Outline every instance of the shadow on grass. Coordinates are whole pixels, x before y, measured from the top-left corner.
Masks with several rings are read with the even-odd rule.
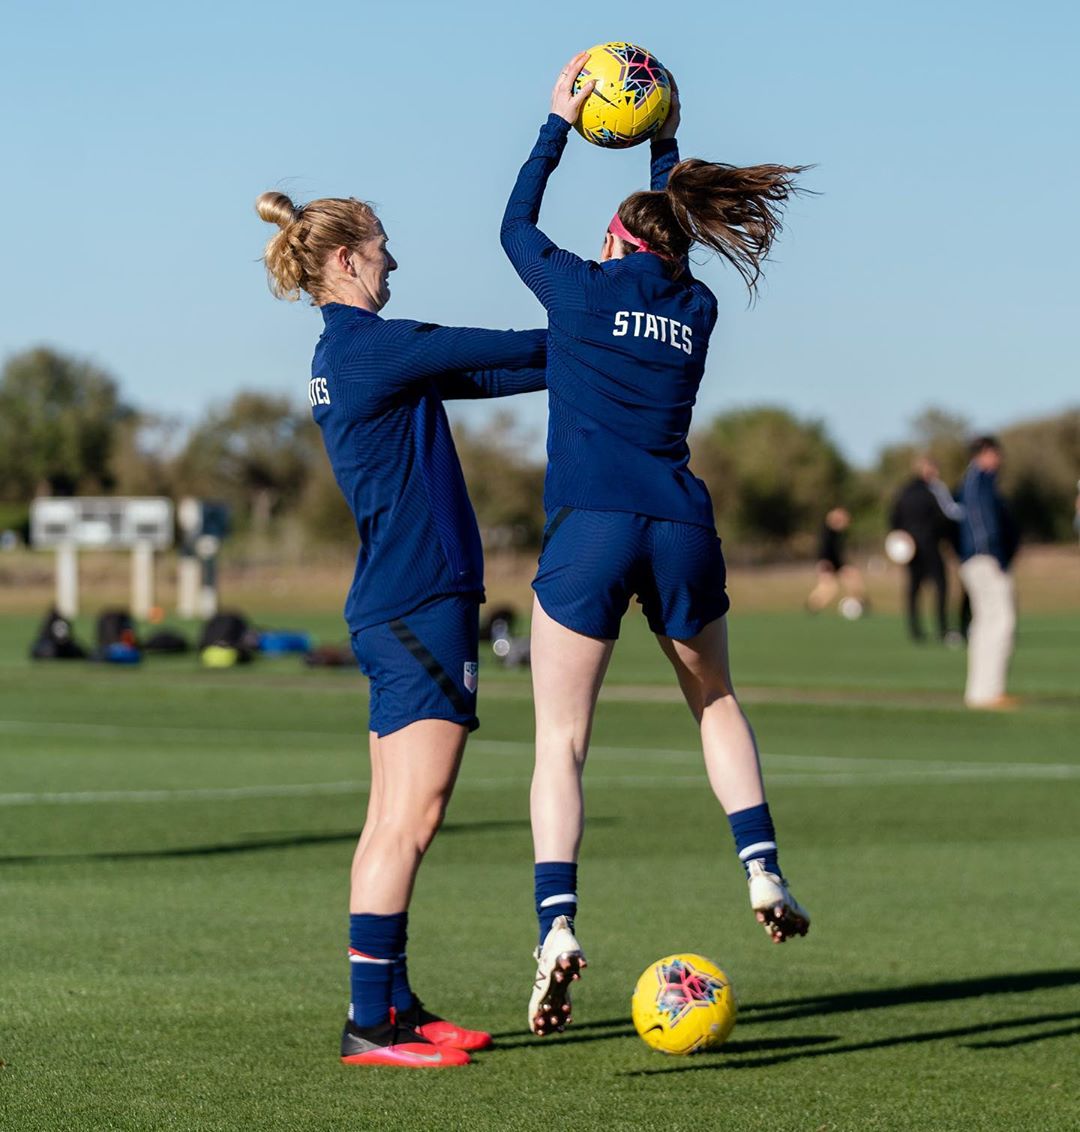
[[[739,1015],[740,1024],[768,1023],[848,1012],[925,1003],[954,1001],[976,997],[1020,993],[1080,985],[1080,968],[1068,968],[928,983],[785,1000],[740,1006]]]
[[[1080,1025],[1045,1031],[1019,1037],[993,1040],[982,1042],[962,1043],[967,1049],[997,1049],[1008,1048],[1042,1041],[1055,1038],[1080,1034]]]
[[[509,1033],[504,1036],[495,1035],[498,1050],[537,1047],[547,1047],[596,1042],[627,1038],[635,1035],[634,1027],[624,1020],[612,1021],[600,1024],[610,1028],[598,1033],[583,1032],[575,1025],[570,1032],[557,1037],[542,1038],[520,1031]],[[723,1049],[732,1053],[746,1053],[785,1050],[837,1041],[838,1037],[834,1035],[810,1035],[728,1042]]]
[[[707,1070],[726,1070],[770,1067],[801,1059],[853,1053],[920,1044],[1005,1030],[1080,1019],[1080,1012],[1042,1014],[977,1025],[919,1032],[864,1042],[830,1046],[823,1049],[808,1049],[763,1057],[738,1057],[735,1043],[730,1043],[714,1054],[698,1055],[691,1061],[674,1065],[623,1072],[622,1076],[646,1076]],[[965,1048],[976,1049],[993,1048],[1066,1036],[1076,1032],[1080,1027],[1069,1027],[1000,1042],[978,1043],[965,1043]]]
[[[493,1035],[499,1050],[534,1047],[546,1047],[588,1043],[626,1038],[635,1035],[634,1026],[624,1018],[592,1024],[591,1028],[573,1024],[570,1030],[564,1034],[539,1037],[525,1030],[510,1031]]]
[[[739,1026],[820,1017],[847,1012],[1015,994],[1080,985],[1080,969],[1074,968],[926,983],[740,1006]],[[1045,1014],[973,1026],[911,1034],[865,1042],[817,1048],[840,1040],[839,1036],[814,1035],[810,1036],[733,1040],[714,1055],[700,1055],[691,1062],[634,1072],[643,1075],[714,1068],[761,1067],[803,1058],[920,1043],[1079,1019],[1080,1013]],[[576,1023],[568,1033],[556,1038],[539,1038],[520,1030],[495,1035],[500,1049],[608,1041],[635,1035],[631,1022],[624,1017]],[[1075,1034],[1080,1027],[1066,1027],[1029,1035],[965,1044],[965,1049],[1003,1048]],[[766,1053],[772,1056],[746,1056]]]
[[[83,853],[16,855],[0,857],[0,865],[101,861],[176,859],[214,856],[306,847],[320,845],[356,842],[359,830],[348,830],[322,833],[302,833],[256,838],[218,844],[142,850],[122,850]],[[528,818],[518,819],[493,819],[470,822],[447,822],[440,830],[440,836],[528,829],[530,824]],[[601,819],[600,823],[613,823],[619,820],[614,818]]]

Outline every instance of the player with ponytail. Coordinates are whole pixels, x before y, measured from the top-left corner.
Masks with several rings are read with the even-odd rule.
[[[307,393],[335,475],[356,520],[360,549],[345,612],[359,665],[370,681],[371,784],[366,819],[352,864],[349,930],[351,1001],[340,1050],[343,1062],[425,1068],[468,1064],[470,1050],[490,1045],[490,1035],[456,1025],[426,1011],[410,988],[406,963],[407,912],[419,863],[441,823],[459,768],[467,735],[477,724],[478,604],[484,599],[481,541],[442,403],[445,399],[500,396],[543,389],[546,334],[447,327],[379,316],[390,296],[389,275],[397,268],[382,225],[370,206],[356,199],[321,199],[299,207],[282,193],[269,192],[257,199],[258,215],[280,229],[266,246],[265,261],[273,294],[293,301],[306,292],[321,310],[324,327],[315,351]],[[446,964],[473,962],[447,948]]]
[[[810,919],[791,894],[781,871],[753,733],[734,695],[727,651],[725,568],[707,487],[689,471],[688,431],[717,315],[716,298],[690,271],[687,255],[699,244],[732,263],[753,294],[802,167],[770,165],[741,168],[698,160],[680,161],[675,136],[680,110],[674,84],[672,111],[652,145],[652,191],[635,193],[621,203],[604,237],[599,263],[559,248],[536,227],[543,193],[592,83],[573,89],[588,55],[572,59],[556,81],[549,116],[514,186],[502,223],[502,244],[513,266],[548,311],[549,433],[545,501],[548,520],[536,579],[532,631],[532,664],[536,720],[536,760],[531,792],[535,897],[539,926],[538,966],[528,1012],[529,1027],[539,1035],[562,1029],[570,1020],[569,987],[586,963],[575,933],[577,861],[584,820],[581,782],[596,701],[629,599],[636,595],[699,725],[709,781],[729,820],[757,919],[776,943],[806,933]]]

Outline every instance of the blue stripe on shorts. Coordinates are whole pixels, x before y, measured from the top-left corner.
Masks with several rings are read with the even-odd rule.
[[[475,597],[454,595],[436,599],[397,619],[365,628],[352,634],[352,649],[370,684],[370,729],[382,737],[424,718],[446,720],[467,726],[471,732],[480,725],[476,714],[478,675],[479,600]]]

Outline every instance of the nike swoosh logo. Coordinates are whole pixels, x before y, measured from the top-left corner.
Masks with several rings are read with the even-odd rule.
[[[442,1057],[441,1053],[435,1053],[431,1055],[418,1054],[414,1053],[409,1056],[424,1061],[433,1063],[442,1062]]]

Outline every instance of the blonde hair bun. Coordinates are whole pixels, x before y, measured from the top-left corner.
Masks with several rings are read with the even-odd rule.
[[[379,232],[378,220],[371,206],[353,198],[319,198],[298,209],[285,193],[270,190],[260,195],[256,202],[256,210],[262,219],[279,227],[267,242],[264,257],[271,292],[278,297],[294,302],[304,291],[318,304],[331,300],[334,288],[327,283],[328,260],[336,248],[359,249]]]
[[[256,210],[261,219],[269,223],[273,223],[284,229],[299,218],[299,211],[287,195],[278,191],[269,191],[261,194],[256,200]]]

